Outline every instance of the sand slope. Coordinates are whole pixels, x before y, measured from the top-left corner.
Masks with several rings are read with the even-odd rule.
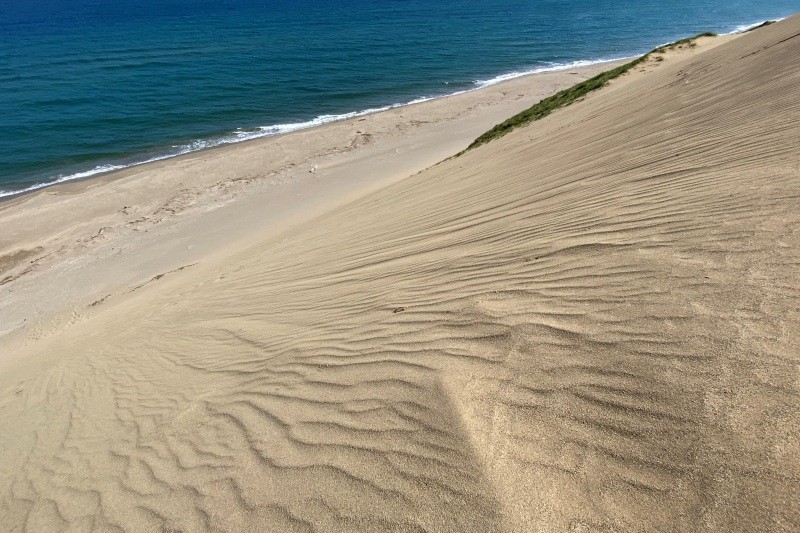
[[[153,530],[640,531],[788,531],[800,529],[800,373],[800,149],[800,18],[795,17],[648,74],[618,83],[531,126],[384,189],[218,264],[201,266],[155,280],[125,300],[105,305],[93,318],[23,347],[0,377],[0,520],[5,530]]]

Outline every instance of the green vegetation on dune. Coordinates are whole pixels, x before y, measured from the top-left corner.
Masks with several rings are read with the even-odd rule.
[[[457,156],[507,134],[515,129],[544,118],[557,109],[567,106],[580,99],[589,93],[603,87],[610,81],[624,74],[633,68],[647,60],[653,54],[660,54],[685,45],[694,46],[697,38],[717,36],[713,33],[707,32],[690,38],[684,39],[659,47],[648,53],[630,62],[600,74],[542,100],[533,106],[497,125],[479,137],[469,146]]]
[[[662,53],[682,47],[683,45],[694,46],[697,39],[704,37],[714,37],[718,34],[711,32],[705,32],[692,37],[683,39],[658,47],[645,56],[646,57],[651,54],[658,53]]]
[[[647,56],[643,56],[611,70],[602,73],[588,80],[579,83],[542,100],[533,106],[497,125],[476,139],[465,151],[472,149],[503,136],[513,130],[545,117],[557,109],[569,105],[589,93],[604,86],[611,80],[620,76],[644,61]]]

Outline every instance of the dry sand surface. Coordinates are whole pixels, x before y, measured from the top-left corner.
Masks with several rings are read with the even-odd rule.
[[[19,330],[0,343],[0,524],[4,530],[249,531],[797,531],[800,527],[800,208],[800,16],[732,39],[709,39],[693,50],[679,51],[538,122],[411,177],[342,188],[321,217],[292,214],[292,223],[177,272],[186,258],[169,249],[149,257],[161,274],[84,307],[73,320]],[[41,207],[115,188],[145,197],[155,182],[144,175],[84,186],[85,191],[43,193],[28,202]],[[47,268],[83,268],[99,287],[125,284],[67,250]],[[44,275],[35,271],[6,283],[21,301],[36,294]],[[196,156],[225,172],[226,162],[266,143]],[[15,253],[5,265],[31,260],[50,244],[31,239]],[[140,228],[159,232],[152,220],[163,211],[142,208]],[[174,240],[214,224],[186,224],[175,228]],[[167,174],[196,163],[191,158],[159,167]],[[230,200],[251,218],[259,211],[245,200]],[[393,158],[395,174],[408,174],[408,165]],[[25,206],[18,203],[0,213],[5,218]],[[51,288],[50,299],[75,299]]]

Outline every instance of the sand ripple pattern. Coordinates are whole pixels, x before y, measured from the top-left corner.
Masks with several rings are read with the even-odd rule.
[[[375,194],[236,257],[214,271],[188,271],[164,290],[143,293],[30,348],[28,358],[49,357],[32,378],[0,391],[0,525],[11,531],[693,531],[797,531],[800,527],[800,400],[800,312],[800,62],[800,18],[794,18],[629,83],[623,82],[534,125]]]

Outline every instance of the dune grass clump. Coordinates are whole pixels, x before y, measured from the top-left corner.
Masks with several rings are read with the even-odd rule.
[[[567,106],[580,99],[589,93],[601,88],[614,79],[626,73],[649,58],[651,54],[662,53],[684,45],[692,46],[697,38],[717,36],[715,33],[707,32],[692,37],[680,40],[660,47],[630,62],[600,74],[544,99],[527,109],[499,124],[480,136],[457,156],[507,134],[515,129],[544,118],[557,109]]]
[[[696,40],[703,37],[714,37],[718,34],[711,32],[706,32],[696,35],[696,36],[683,39],[667,44],[657,48],[650,52],[650,54],[657,53],[664,53],[686,45],[691,47],[696,46]]]

